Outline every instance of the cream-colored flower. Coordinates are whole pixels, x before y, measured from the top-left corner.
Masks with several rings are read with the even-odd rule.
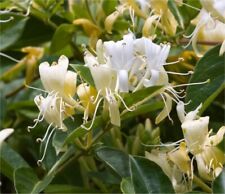
[[[65,56],[61,56],[58,61],[58,64],[54,63],[50,66],[48,62],[44,62],[40,64],[39,68],[40,78],[45,89],[46,90],[50,93],[51,92],[57,93],[59,96],[63,98],[63,102],[64,100],[68,105],[73,106],[77,103],[76,102],[73,98],[74,94],[75,96],[76,88],[77,74],[74,72],[66,70],[68,69],[69,61],[67,57]]]
[[[14,132],[14,129],[10,128],[7,128],[0,131],[0,147],[1,149],[1,145],[4,140]]]

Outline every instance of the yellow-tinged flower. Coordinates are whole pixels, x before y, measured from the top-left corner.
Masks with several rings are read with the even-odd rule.
[[[190,160],[185,149],[184,145],[181,144],[181,145],[180,149],[176,151],[172,151],[168,153],[164,151],[156,150],[152,150],[151,154],[150,152],[145,152],[145,157],[154,162],[161,167],[161,168],[171,181],[175,191],[178,193],[184,193],[190,191],[191,187],[192,179],[191,181],[190,175],[192,174],[190,166]],[[186,180],[185,176],[183,175],[188,175],[188,179]]]
[[[100,28],[91,21],[89,19],[81,18],[79,19],[77,19],[73,21],[73,24],[82,26],[85,32],[89,37],[90,39],[89,44],[93,49],[95,46],[97,41],[99,36],[100,36],[101,32]]]
[[[160,19],[161,27],[167,34],[172,36],[175,35],[178,24],[174,16],[170,10],[168,6],[168,0],[150,0],[150,6],[154,13],[156,15],[160,16]]]
[[[185,143],[183,142],[181,143],[180,144],[179,149],[174,151],[169,152],[168,155],[169,159],[184,173],[188,174],[190,177],[192,173],[191,170],[191,161],[188,155],[188,151]]]
[[[94,111],[96,107],[95,101],[97,96],[97,92],[94,87],[91,86],[85,83],[81,83],[77,88],[77,94],[82,104],[85,109],[84,116],[84,120],[86,120],[89,118],[87,117],[93,116],[94,112]]]

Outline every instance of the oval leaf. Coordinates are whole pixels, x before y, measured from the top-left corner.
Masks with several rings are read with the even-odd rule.
[[[128,177],[130,176],[129,169],[129,156],[125,153],[119,150],[114,149],[114,148],[107,147],[104,147],[97,149],[96,153],[99,158],[100,159],[104,162],[105,162],[107,166],[108,166],[114,171],[121,177]]]
[[[203,82],[209,79],[210,79],[210,82],[205,84],[190,86],[187,87],[186,97],[185,101],[188,102],[191,100],[191,103],[186,106],[186,110],[189,111],[196,109],[199,105],[199,104],[203,103],[202,109],[201,109],[200,113],[202,113],[218,95],[225,87],[225,67],[224,69],[225,61],[225,55],[219,57],[219,53],[220,45],[219,45],[210,50],[200,59],[195,68],[194,74],[192,76],[190,80],[190,83],[194,83]]]
[[[135,193],[174,193],[174,191],[171,183],[169,179],[163,172],[160,168],[159,166],[145,158],[141,157],[136,157],[130,156],[130,169],[132,182],[134,187]]]

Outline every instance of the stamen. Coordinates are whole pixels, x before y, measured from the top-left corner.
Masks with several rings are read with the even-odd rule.
[[[27,130],[29,133],[31,128],[32,129],[36,127],[39,122],[41,122],[40,116],[42,116],[42,112],[41,111],[38,115],[37,119],[34,119],[35,124],[33,126],[29,126],[28,125]]]
[[[29,2],[27,11],[25,15],[23,16],[28,16],[30,14],[30,10],[33,2],[33,0],[30,0]]]
[[[96,116],[98,108],[103,98],[104,97],[100,98],[97,104],[94,112],[92,121],[89,127],[87,127],[82,124],[81,127],[87,130],[90,130],[92,127],[94,123]]]
[[[147,147],[167,147],[176,146],[180,144],[180,142],[183,142],[184,140],[185,139],[180,139],[182,140],[179,140],[176,142],[169,144],[165,143],[167,144],[160,143],[162,144],[150,145],[148,145],[141,142],[141,144]]]
[[[210,79],[207,80],[203,82],[194,83],[182,84],[174,86],[171,86],[174,88],[187,86],[196,85],[200,85],[205,84],[210,82]]]
[[[9,22],[15,18],[12,16],[8,19],[4,20],[0,20],[0,23],[5,23]]]
[[[37,138],[36,140],[38,143],[43,142],[44,142],[44,141],[46,138],[51,127],[53,123],[51,123],[48,127],[45,134],[43,138]]]
[[[170,65],[179,63],[184,61],[184,58],[178,58],[178,60],[177,61],[165,63],[164,66],[166,65]]]
[[[47,139],[43,154],[41,159],[37,161],[37,165],[40,166],[42,162],[43,161],[46,154],[47,148],[51,137],[56,128],[55,126],[50,133]]]
[[[51,94],[47,91],[43,90],[42,89],[30,86],[25,83],[25,85],[24,83],[25,87],[36,90],[46,93],[47,93]]]
[[[165,71],[169,74],[178,75],[182,75],[182,76],[186,75],[190,75],[193,74],[193,71],[189,71],[186,73],[181,73],[177,72]]]
[[[17,63],[21,62],[19,61],[21,60],[18,60],[4,53],[0,52],[0,56],[1,56],[5,57]]]
[[[131,5],[129,8],[129,13],[132,23],[133,28],[135,25],[135,20],[134,9],[132,9]]]
[[[121,101],[126,109],[131,112],[135,110],[134,108],[130,109],[130,107],[129,109],[122,97],[117,93],[115,93],[116,95]]]

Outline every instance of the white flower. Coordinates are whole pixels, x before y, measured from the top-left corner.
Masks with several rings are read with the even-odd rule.
[[[63,56],[61,56],[58,61],[58,64],[54,63],[50,66],[48,62],[44,62],[40,64],[39,68],[40,78],[45,89],[49,92],[53,92],[57,93],[60,97],[62,97],[65,102],[72,106],[76,103],[74,99],[72,97],[75,95],[76,87],[77,74],[74,72],[66,70],[68,69],[69,61],[67,57]]]
[[[62,129],[64,131],[67,129],[63,123],[63,121],[65,117],[64,113],[65,109],[62,99],[61,99],[55,94],[50,94],[45,98],[41,95],[35,97],[34,101],[35,103],[38,107],[40,111],[38,118],[42,117],[42,119],[39,119],[39,122],[44,119],[51,125],[52,125],[56,128]]]
[[[168,84],[168,77],[164,70],[163,65],[165,65],[170,49],[170,45],[166,44],[158,45],[154,43],[149,39],[142,37],[144,38],[136,39],[135,44],[135,52],[143,56],[146,60],[146,73],[144,76],[142,81],[144,86],[147,87],[158,85],[163,85]]]
[[[106,57],[108,57],[110,62],[111,67],[117,72],[118,86],[120,92],[127,92],[129,91],[128,84],[128,72],[129,72],[134,61],[133,45],[134,43],[134,36],[132,33],[128,33],[130,34],[125,35],[122,40],[116,42],[112,41],[104,42],[104,45]]]
[[[100,64],[97,57],[94,56],[88,51],[87,50],[84,57],[85,63],[89,68],[91,72],[98,94],[96,98],[98,100],[97,103],[95,112],[93,117],[93,121],[91,125],[87,128],[88,130],[92,127],[95,117],[98,108],[102,99],[102,98],[98,99],[98,95],[102,95],[105,101],[109,111],[110,116],[110,120],[113,125],[120,126],[120,117],[119,106],[115,96],[117,93],[116,87],[117,83],[117,74],[115,70],[110,67],[107,63],[105,64]]]
[[[215,18],[216,18],[222,22],[225,23],[225,1],[221,0],[200,0],[201,3],[204,9],[205,9]]]
[[[0,131],[0,148],[1,146],[2,142],[9,136],[14,132],[14,129],[10,128],[7,128]]]

